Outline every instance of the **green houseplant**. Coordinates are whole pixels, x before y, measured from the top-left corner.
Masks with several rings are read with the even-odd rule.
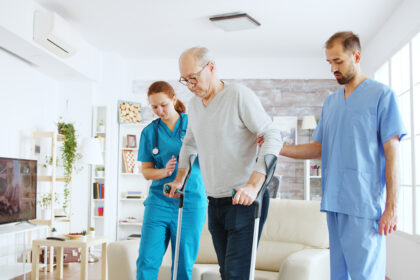
[[[96,177],[104,177],[104,173],[105,169],[104,167],[96,167],[95,172],[96,170]]]
[[[65,181],[63,197],[63,202],[62,207],[65,212],[68,206],[70,193],[69,186],[71,179],[72,174],[75,169],[75,164],[77,160],[81,158],[81,154],[77,152],[77,138],[76,131],[74,127],[73,123],[65,123],[60,117],[60,120],[57,124],[58,133],[64,136],[64,142],[61,148],[61,156],[63,164],[64,170],[64,175],[67,179]]]
[[[89,233],[91,237],[95,237],[95,228],[94,227],[90,227],[89,229]]]
[[[52,198],[51,193],[44,193],[46,194],[41,194],[40,198],[38,201],[38,203],[41,209],[41,219],[46,220],[50,219],[51,217],[50,213],[51,214],[50,210],[52,206]],[[58,200],[56,192],[55,195],[55,202],[59,201]]]
[[[84,229],[81,233],[81,241],[85,241],[83,242],[87,241],[87,231],[85,230]]]

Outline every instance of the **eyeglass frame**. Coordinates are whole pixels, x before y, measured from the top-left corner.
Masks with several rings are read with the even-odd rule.
[[[183,85],[188,86],[190,84],[194,85],[198,83],[198,78],[199,78],[202,71],[208,66],[209,62],[207,62],[202,68],[199,72],[191,74],[193,75],[195,75],[191,78],[186,79],[181,76],[178,81],[180,83]]]

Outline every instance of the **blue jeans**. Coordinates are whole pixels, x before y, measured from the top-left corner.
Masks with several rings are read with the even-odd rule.
[[[253,203],[252,206],[232,205],[232,197],[222,198],[215,198],[209,197],[208,214],[208,222],[209,230],[212,236],[213,243],[217,256],[220,269],[220,273],[223,280],[244,279],[249,280],[249,275],[251,260],[254,223],[255,222],[254,215],[255,208]],[[267,216],[269,205],[269,192],[267,189],[263,196],[262,211],[260,220],[258,241]]]

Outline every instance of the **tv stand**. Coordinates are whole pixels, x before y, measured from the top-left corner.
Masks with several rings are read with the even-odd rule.
[[[34,223],[29,220],[27,221],[21,222],[31,226],[38,226],[38,225]]]
[[[5,252],[9,252],[4,256],[7,258],[1,258],[0,263],[1,279],[10,279],[24,274],[23,279],[26,279],[26,274],[31,271],[30,254],[32,245],[32,241],[47,236],[49,231],[48,226],[42,225],[35,225],[24,222],[20,222],[1,226],[0,229],[0,240],[4,240],[4,242],[0,242],[0,251]]]
[[[30,226],[38,226],[38,225],[34,223],[29,220],[25,221],[21,221],[13,224],[13,226],[27,225]],[[12,226],[11,224],[10,226]],[[1,233],[1,229],[0,231]]]

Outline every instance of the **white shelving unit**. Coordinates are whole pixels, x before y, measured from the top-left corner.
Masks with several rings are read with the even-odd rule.
[[[4,225],[0,227],[0,253],[1,251],[0,263],[1,279],[10,279],[24,274],[23,279],[26,279],[26,273],[31,272],[32,269],[30,255],[32,247],[32,240],[44,238],[49,234],[49,227],[46,225],[34,225],[23,223],[18,224]]]
[[[304,163],[304,199],[307,200],[319,200],[322,198],[318,195],[314,195],[312,190],[311,185],[313,185],[315,180],[319,180],[318,184],[321,184],[322,175],[321,174],[321,167],[319,170],[319,174],[313,174],[310,166],[315,164],[320,166],[321,164],[320,160],[305,160]]]
[[[56,226],[56,222],[64,222],[68,223],[70,233],[71,231],[72,201],[72,177],[57,176],[57,168],[56,164],[58,155],[58,143],[64,141],[64,136],[54,131],[34,131],[32,134],[31,150],[32,158],[35,159],[35,147],[36,141],[45,141],[51,149],[50,153],[47,157],[51,157],[52,163],[51,170],[51,174],[45,175],[38,175],[37,178],[38,183],[37,188],[37,196],[43,194],[50,193],[51,197],[51,206],[49,219],[41,219],[38,215],[37,219],[31,221],[34,223],[41,225],[47,225],[51,229]],[[56,199],[55,195],[57,191],[57,182],[65,183],[63,182],[69,181],[69,191],[70,191],[68,204],[67,217],[56,217]],[[46,192],[42,185],[43,181],[49,183],[49,190]],[[40,190],[44,189],[44,191]]]
[[[101,236],[106,236],[106,225],[108,210],[105,206],[106,206],[107,193],[106,182],[106,169],[105,164],[106,160],[106,139],[107,135],[106,131],[107,125],[107,106],[97,106],[93,108],[92,127],[92,137],[100,139],[101,147],[104,163],[103,165],[96,165],[90,166],[91,178],[90,185],[90,213],[89,226],[95,228],[95,234]],[[95,199],[94,192],[94,184],[98,184],[102,186],[104,190],[102,198],[99,198],[99,193]],[[103,166],[104,170],[103,175],[98,176],[96,169]],[[101,207],[103,210],[99,211]]]
[[[140,162],[137,162],[138,152],[138,146],[142,130],[149,124],[147,123],[140,124],[120,124],[119,129],[119,158],[118,195],[117,218],[117,239],[119,240],[128,238],[132,234],[140,234],[144,211],[144,207],[143,203],[148,194],[148,189],[150,185],[149,181],[145,179],[141,173],[141,167]],[[133,153],[137,168],[134,168],[133,172],[128,172],[125,167],[123,153],[123,151],[129,151]],[[136,139],[136,147],[127,147],[127,135],[135,135]],[[127,193],[131,191],[140,192],[142,193],[142,199],[126,198]],[[128,220],[131,222],[124,222]]]

